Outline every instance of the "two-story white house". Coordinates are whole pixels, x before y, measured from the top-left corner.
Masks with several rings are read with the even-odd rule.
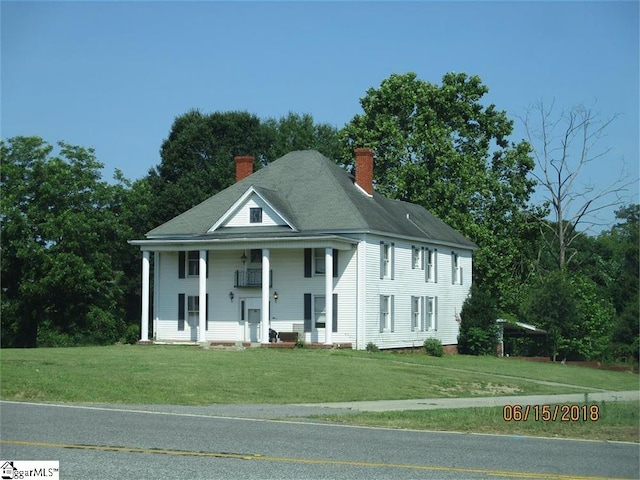
[[[470,290],[474,243],[418,205],[387,199],[373,190],[373,152],[369,149],[356,149],[355,177],[316,151],[294,151],[253,173],[253,157],[235,157],[237,183],[147,233],[145,239],[129,241],[142,250],[142,302],[141,341],[247,342],[268,344],[270,329],[280,332],[297,332],[300,341],[330,345],[347,344],[363,350],[370,342],[383,349],[419,346],[428,338],[439,338],[443,345],[456,346],[459,327],[459,312]]]

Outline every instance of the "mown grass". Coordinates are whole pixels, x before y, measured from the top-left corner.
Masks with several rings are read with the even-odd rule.
[[[395,399],[577,393],[598,390],[634,390],[638,388],[638,378],[635,374],[602,371],[572,366],[546,364],[490,357],[447,356],[439,358],[418,354],[369,353],[338,350],[303,350],[248,349],[240,351],[171,346],[121,346],[18,350],[5,348],[0,351],[0,398],[10,400],[103,403],[201,405],[224,403],[295,403]],[[568,384],[564,386],[542,384],[537,381]]]
[[[595,405],[598,409],[597,421],[592,420],[590,416],[575,415],[573,422],[570,416],[566,417],[567,421],[562,421],[560,414],[555,420],[544,421],[540,415],[537,420],[532,409],[526,420],[515,421],[510,417],[505,421],[502,407],[451,409],[390,412],[371,412],[342,415],[325,415],[313,417],[336,423],[406,429],[447,431],[568,438],[614,441],[640,442],[640,402],[588,402],[575,405],[587,405],[588,410]]]

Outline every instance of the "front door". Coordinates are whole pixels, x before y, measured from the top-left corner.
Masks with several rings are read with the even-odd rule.
[[[244,303],[245,335],[245,341],[253,342],[255,343],[260,342],[261,336],[260,337],[261,329],[261,298],[247,298]]]

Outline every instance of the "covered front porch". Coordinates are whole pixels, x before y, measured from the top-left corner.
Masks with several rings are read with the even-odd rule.
[[[357,240],[328,235],[319,237],[234,239],[204,238],[193,240],[144,240],[132,242],[139,245],[142,251],[142,281],[141,342],[191,342],[203,345],[247,344],[286,347],[289,342],[270,342],[270,330],[298,334],[299,341],[307,345],[350,344],[350,339],[338,333],[336,326],[337,291],[349,287],[340,276],[349,265]],[[322,315],[323,324],[311,321],[314,314]],[[312,298],[313,306],[307,304],[307,298]],[[312,275],[306,275],[308,269],[312,269]]]

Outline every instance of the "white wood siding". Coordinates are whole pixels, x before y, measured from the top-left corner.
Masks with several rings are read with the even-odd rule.
[[[251,226],[263,226],[286,225],[285,221],[265,202],[261,198],[254,194],[222,225],[228,227]],[[262,223],[250,223],[250,208],[262,208]]]
[[[381,348],[421,347],[426,338],[439,338],[444,345],[457,344],[459,325],[456,319],[468,294],[472,276],[472,251],[371,235],[361,235],[359,244],[350,250],[340,250],[338,254],[338,277],[334,279],[334,293],[338,295],[338,331],[332,334],[333,343],[351,342],[355,348],[364,349],[370,341]],[[209,250],[208,276],[206,286],[209,299],[207,341],[245,341],[245,327],[241,320],[241,300],[248,298],[261,298],[261,287],[234,288],[234,271],[244,269],[240,259],[245,250]],[[325,276],[304,277],[304,248],[270,248],[270,263],[274,282],[270,291],[270,315],[271,327],[278,331],[294,331],[294,326],[304,326],[304,294],[325,295]],[[178,331],[178,293],[198,297],[198,277],[178,278],[178,252],[165,251],[158,253],[157,271],[154,295],[154,339],[188,341],[193,338],[187,321],[184,331]],[[437,297],[436,328],[412,331],[411,297]],[[437,281],[426,281],[422,258],[417,269],[412,267],[412,246],[430,249],[436,251]],[[394,331],[380,332],[380,295],[394,296]],[[393,244],[393,277],[380,278],[380,241]],[[453,284],[452,251],[457,254],[462,273],[463,284]],[[324,330],[305,333],[305,342],[324,342]],[[278,302],[273,301],[274,291],[278,293]],[[231,291],[235,294],[233,302],[228,298]]]
[[[365,244],[366,248],[366,300],[367,308],[365,334],[366,343],[371,342],[382,348],[420,347],[426,338],[439,338],[444,345],[457,344],[459,325],[456,318],[469,291],[471,278],[471,251],[456,250],[463,273],[463,285],[452,285],[452,248],[424,243],[418,243],[388,238],[370,236]],[[418,330],[412,331],[411,297],[428,297],[437,298],[436,329]],[[412,246],[418,247],[423,255],[422,247],[436,251],[437,281],[427,281],[421,260],[418,268],[412,268]],[[380,298],[382,296],[393,296],[393,331],[380,332]],[[389,277],[380,278],[380,241],[393,245],[393,280]]]

